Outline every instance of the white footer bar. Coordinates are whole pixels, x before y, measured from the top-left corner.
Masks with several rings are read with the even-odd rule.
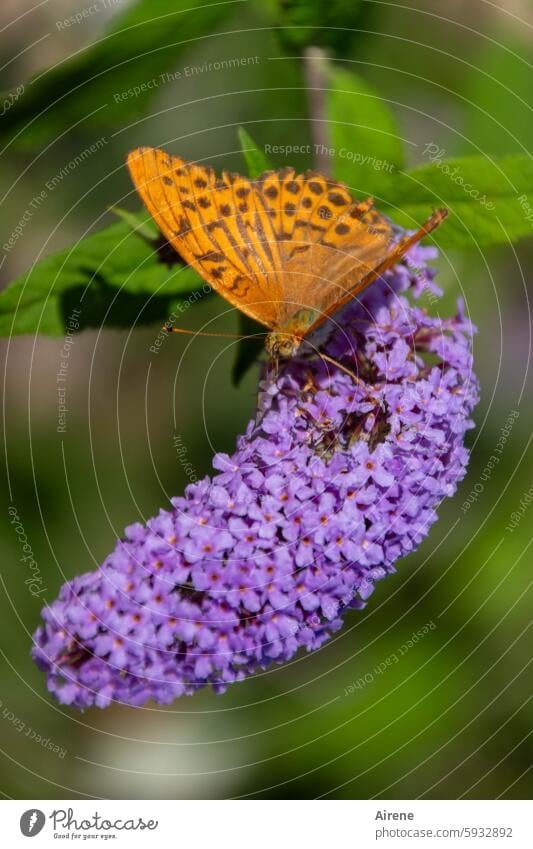
[[[239,801],[161,800],[0,801],[2,845],[8,847],[31,846],[35,849],[64,845],[128,847],[150,846],[195,849],[232,849],[242,846],[257,849],[301,849],[352,849],[372,847],[471,847],[526,849],[533,847],[533,828],[530,822],[530,803],[523,801],[369,801],[259,800]]]

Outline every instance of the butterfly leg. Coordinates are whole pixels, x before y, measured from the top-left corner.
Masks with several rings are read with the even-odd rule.
[[[276,381],[279,375],[279,357],[275,356],[269,358],[268,373],[269,383]]]

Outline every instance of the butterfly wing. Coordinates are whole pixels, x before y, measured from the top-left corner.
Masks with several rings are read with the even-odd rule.
[[[271,328],[279,324],[282,312],[281,260],[272,222],[254,184],[242,176],[224,173],[218,179],[212,170],[170,155],[161,150],[147,147],[132,151],[128,156],[128,165],[135,187],[164,236],[192,267],[223,297],[257,321]]]
[[[220,294],[236,307],[271,329],[283,328],[304,306],[319,314],[315,325],[301,329],[304,336],[369,285],[445,217],[446,210],[439,210],[413,235],[394,243],[394,235],[390,222],[374,208],[372,200],[354,202],[346,186],[313,171],[299,176],[292,168],[266,172],[254,181],[224,171],[218,179],[212,169],[199,166],[154,148],[139,148],[128,155],[128,164],[135,186],[163,234],[191,266]]]
[[[435,211],[417,231],[410,235],[405,236],[398,241],[388,250],[381,262],[362,278],[354,281],[345,281],[343,285],[339,285],[340,296],[332,299],[329,303],[325,302],[322,307],[320,317],[311,325],[305,329],[305,335],[310,333],[321,325],[326,318],[332,315],[343,306],[363,291],[385,272],[399,261],[409,249],[419,242],[422,238],[432,232],[448,215],[448,209],[440,209]]]
[[[323,310],[343,297],[349,280],[350,289],[365,277],[384,260],[392,245],[394,236],[389,221],[374,209],[371,198],[360,203],[355,202],[344,185],[313,172],[298,176],[291,167],[278,172],[267,172],[257,180],[263,202],[271,218],[275,235],[278,240],[282,266],[283,304],[283,324],[302,306]]]

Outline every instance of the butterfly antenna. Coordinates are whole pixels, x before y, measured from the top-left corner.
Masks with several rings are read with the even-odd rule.
[[[227,338],[240,340],[257,338],[258,334],[232,334],[217,332],[211,332],[190,330],[182,328],[178,328],[169,323],[168,323],[163,326],[162,330],[168,334],[174,333],[178,333],[191,336],[211,337],[220,338]]]
[[[346,367],[336,360],[328,355],[321,352],[317,352],[319,357],[323,360],[330,363],[345,373],[353,379],[355,383],[361,386],[366,387],[366,383],[353,372],[353,371]]]

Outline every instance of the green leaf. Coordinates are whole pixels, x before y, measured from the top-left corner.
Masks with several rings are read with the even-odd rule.
[[[404,155],[403,144],[398,132],[394,118],[384,100],[356,74],[335,65],[330,65],[328,73],[328,91],[326,97],[326,111],[333,155],[332,169],[335,177],[346,183],[355,194],[366,196],[373,193],[379,196],[399,169],[404,168]]]
[[[144,211],[134,212],[115,206],[113,206],[108,210],[125,222],[140,236],[150,241],[156,242],[160,236],[157,226],[152,218],[146,219]]]
[[[243,156],[246,164],[249,178],[253,179],[269,169],[273,168],[266,155],[255,143],[249,134],[243,127],[238,127],[238,136]]]
[[[41,332],[52,335],[63,335],[68,324],[68,318],[74,307],[81,310],[77,329],[100,326],[104,319],[109,325],[129,326],[136,321],[142,323],[165,319],[175,304],[204,285],[193,269],[181,263],[179,256],[161,240],[154,242],[141,237],[131,229],[131,222],[122,221],[99,231],[70,248],[45,258],[0,293],[0,335]],[[113,302],[113,310],[106,316],[107,309]]]
[[[239,323],[239,333],[247,338],[240,339],[237,345],[236,355],[232,371],[232,377],[233,383],[237,386],[248,371],[257,361],[261,353],[264,349],[265,332],[265,327],[252,319],[240,311],[238,315]]]
[[[475,157],[440,159],[437,150],[433,148],[425,154],[433,158],[432,163],[415,168],[392,179],[379,202],[382,207],[389,206],[387,212],[398,224],[411,228],[422,222],[435,208],[445,206],[451,211],[449,217],[435,233],[436,241],[444,248],[471,247],[477,244],[482,247],[513,241],[533,234],[533,160],[527,156],[508,156],[492,162],[487,158]]]
[[[354,42],[359,40],[364,32],[362,25],[368,17],[370,4],[359,0],[330,0],[319,2],[315,0],[262,0],[262,5],[271,11],[281,45],[288,52],[293,54],[296,49],[301,51],[310,46],[320,46],[334,51],[340,56],[353,55]]]
[[[478,244],[483,247],[520,239],[533,233],[533,160],[525,155],[508,156],[494,162],[482,157],[465,157],[446,160],[436,144],[427,144],[423,152],[429,162],[409,171],[404,171],[402,146],[391,115],[380,99],[355,75],[342,69],[332,69],[330,73],[330,90],[327,101],[334,160],[334,174],[351,188],[355,195],[375,195],[378,206],[389,213],[395,222],[408,228],[414,228],[425,220],[435,208],[445,206],[452,213],[435,234],[435,241],[444,248],[469,247]]]
[[[43,145],[79,124],[85,137],[90,132],[101,132],[110,128],[119,127],[145,112],[148,101],[170,81],[177,78],[172,72],[182,54],[203,36],[211,34],[224,18],[242,5],[238,0],[205,4],[200,0],[178,0],[170,5],[167,0],[140,0],[115,19],[108,33],[100,37],[98,41],[32,78],[25,90],[3,117],[1,132],[3,140],[10,137],[18,147],[25,149]]]
[[[486,40],[469,71],[465,83],[465,95],[470,104],[466,112],[462,138],[456,140],[462,144],[461,153],[477,153],[476,147],[485,153],[504,155],[531,151],[533,147],[533,121],[525,119],[531,108],[531,68],[530,59],[527,55],[526,43],[518,29],[510,28],[504,32],[494,33],[495,37]]]

